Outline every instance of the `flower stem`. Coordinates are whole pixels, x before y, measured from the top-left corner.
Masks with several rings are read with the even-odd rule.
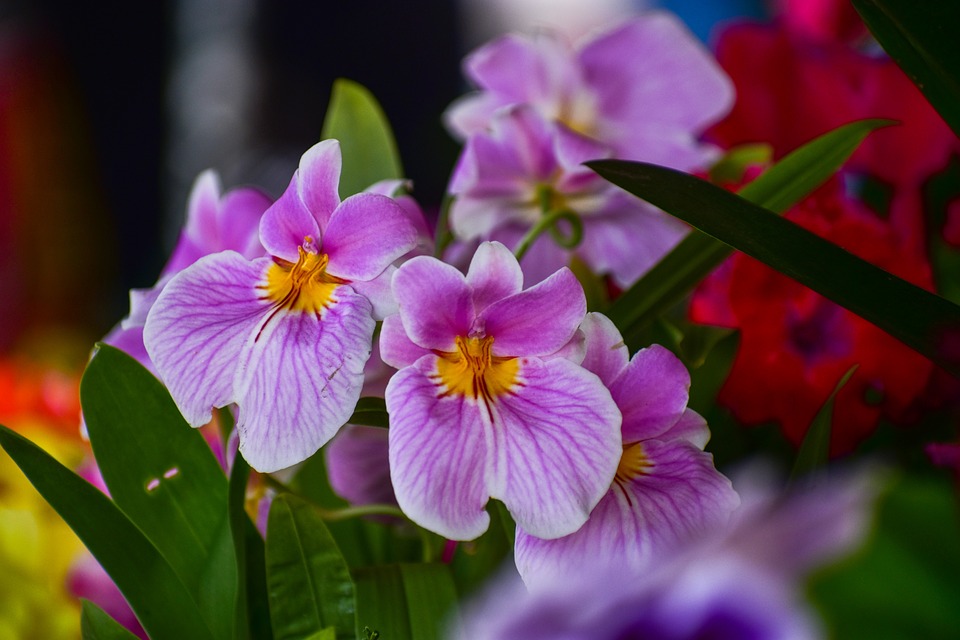
[[[516,259],[520,261],[538,237],[547,230],[556,242],[563,248],[570,249],[576,248],[582,240],[583,230],[582,222],[577,214],[569,210],[561,209],[546,213],[524,236],[514,252]],[[566,221],[570,226],[569,234],[565,234],[558,224],[561,220]]]

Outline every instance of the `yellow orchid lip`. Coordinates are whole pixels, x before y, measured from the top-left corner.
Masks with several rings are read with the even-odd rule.
[[[334,294],[335,289],[346,281],[326,273],[329,258],[327,254],[307,251],[302,246],[297,248],[299,256],[296,264],[274,257],[274,263],[268,269],[266,276],[266,283],[257,287],[267,292],[263,299],[271,300],[276,308],[318,314],[335,301]]]
[[[627,501],[632,504],[630,494],[623,486],[638,477],[648,475],[653,466],[647,457],[641,442],[623,445],[623,452],[614,477],[614,484],[619,487]]]
[[[476,401],[482,401],[488,405],[500,396],[513,394],[515,389],[519,384],[519,360],[515,357],[493,356],[492,349],[494,338],[490,336],[479,338],[475,337],[457,336],[455,342],[457,350],[452,352],[438,352],[437,372],[432,379],[445,388],[440,397],[460,395]]]

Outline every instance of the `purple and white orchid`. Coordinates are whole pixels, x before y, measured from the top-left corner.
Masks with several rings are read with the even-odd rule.
[[[484,243],[479,246],[466,276],[451,266],[427,257],[416,257],[399,268],[392,282],[400,313],[385,319],[381,334],[381,353],[385,362],[399,369],[386,388],[386,405],[390,414],[389,453],[392,480],[399,505],[414,522],[453,540],[470,540],[482,534],[490,519],[484,508],[489,498],[500,499],[523,527],[546,539],[566,535],[579,528],[610,485],[622,450],[619,437],[620,413],[598,377],[576,364],[582,356],[582,338],[577,330],[585,314],[585,296],[573,273],[564,268],[531,289],[522,290],[523,275],[514,256],[500,243]]]
[[[210,420],[212,408],[236,403],[240,452],[252,467],[262,472],[276,471],[306,459],[330,439],[351,415],[363,382],[363,367],[370,354],[375,322],[395,307],[388,287],[394,261],[417,245],[417,233],[403,207],[386,196],[364,192],[341,201],[338,192],[341,163],[339,142],[326,139],[305,152],[286,192],[261,216],[259,238],[269,256],[252,260],[230,250],[202,258],[167,282],[147,318],[144,334],[145,346],[160,375],[187,421],[197,427]]]
[[[586,337],[586,354],[582,366],[600,376],[622,413],[622,453],[614,480],[584,526],[572,535],[545,541],[518,527],[515,554],[518,569],[527,584],[539,587],[569,570],[596,562],[598,557],[613,559],[621,566],[640,572],[656,558],[690,539],[721,528],[740,501],[729,480],[715,469],[711,455],[702,451],[710,436],[705,420],[687,406],[690,377],[685,367],[669,350],[657,345],[640,350],[631,360],[619,331],[607,317],[591,312],[580,326]]]
[[[587,160],[610,157],[611,148],[546,121],[528,104],[506,108],[491,120],[489,129],[475,133],[467,141],[451,179],[449,190],[456,197],[450,208],[450,224],[455,235],[465,241],[491,239],[516,249],[527,232],[543,217],[557,211],[565,211],[578,216],[582,226],[582,240],[575,249],[565,249],[544,233],[537,238],[521,260],[526,282],[535,283],[569,263],[572,255],[576,255],[597,274],[611,274],[618,286],[628,287],[680,241],[689,230],[685,224],[612,185],[581,164]]]
[[[267,195],[254,188],[239,188],[223,193],[219,177],[212,169],[200,174],[194,182],[188,200],[186,221],[172,255],[164,267],[156,284],[149,289],[133,289],[130,293],[130,313],[103,339],[106,343],[121,349],[135,358],[149,370],[156,372],[143,344],[143,328],[148,314],[159,294],[172,277],[204,256],[226,250],[231,250],[250,260],[263,256],[265,252],[259,241],[258,232],[259,220],[272,201]]]
[[[522,104],[531,105],[543,118],[611,147],[614,157],[655,163],[683,170],[703,166],[714,154],[714,150],[697,142],[700,133],[730,110],[734,96],[732,84],[709,52],[677,17],[664,12],[650,12],[572,46],[549,33],[536,36],[506,35],[483,46],[465,58],[465,73],[481,91],[465,96],[450,106],[444,117],[450,131],[461,140],[488,128],[495,115],[505,107]]]

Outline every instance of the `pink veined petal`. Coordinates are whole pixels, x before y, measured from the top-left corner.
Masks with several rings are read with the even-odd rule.
[[[364,366],[370,355],[374,325],[369,302],[345,285],[334,290],[332,303],[319,314],[280,311],[258,326],[258,333],[247,340],[235,364],[237,373],[234,393],[239,410],[237,426],[240,442],[240,452],[253,468],[261,472],[271,472],[291,466],[308,458],[335,435],[352,414],[362,387]]]
[[[306,208],[312,215],[321,229],[325,232],[328,221],[341,202],[338,190],[342,166],[342,160],[339,142],[333,138],[319,142],[305,152],[301,158],[298,171],[297,193]]]
[[[515,198],[491,198],[487,197],[475,198],[471,196],[458,196],[451,206],[449,214],[450,225],[455,236],[462,240],[490,239],[502,226],[515,222],[522,224],[525,228],[529,228],[528,219],[533,219],[540,212],[532,205],[519,205]]]
[[[228,249],[236,251],[246,258],[252,260],[264,256],[265,251],[260,242],[258,230],[261,217],[272,203],[271,198],[257,189],[249,188],[242,188],[229,191],[221,198],[218,221],[221,246],[217,250]]]
[[[217,221],[217,215],[222,187],[217,172],[208,169],[199,174],[193,184],[188,198],[187,217],[184,229],[184,235],[200,246],[212,241],[218,244],[220,237],[220,231]]]
[[[228,251],[204,257],[173,278],[163,290],[148,315],[144,331],[144,341],[146,349],[160,376],[187,422],[196,428],[205,424],[212,418],[212,408],[225,406],[235,400],[234,378],[240,356],[270,307],[270,303],[261,299],[257,287],[271,261],[264,258],[250,263],[235,252]]]
[[[740,503],[728,479],[714,469],[711,456],[684,441],[669,443],[649,441],[643,443],[645,456],[651,465],[647,473],[632,480],[613,484],[581,529],[569,536],[552,540],[539,539],[518,526],[515,553],[518,570],[528,586],[535,589],[585,566],[595,566],[599,562],[615,563],[627,571],[643,571],[660,557],[670,553],[684,543],[724,526],[731,513]]]
[[[146,289],[131,289],[129,293],[130,305],[130,310],[128,316],[121,321],[121,325],[124,329],[128,329],[136,327],[142,327],[145,323],[150,310],[155,303],[161,291],[174,274],[171,274],[166,276],[162,276],[153,287]]]
[[[493,407],[492,442],[487,485],[491,496],[502,500],[520,527],[543,538],[554,538],[570,534],[580,528],[609,487],[621,455],[620,414],[606,389],[595,375],[564,359],[555,359],[545,362],[535,358],[523,358],[520,369],[521,385],[513,394],[497,397]]]
[[[399,311],[406,334],[412,342],[426,349],[435,349],[443,351],[455,351],[455,336],[464,336],[469,333],[475,315],[470,289],[463,274],[453,267],[428,256],[418,256],[403,264],[394,275],[392,282],[394,296],[399,305]]]
[[[324,456],[331,486],[335,492],[352,504],[356,505],[377,504],[397,504],[390,478],[388,459],[388,430],[384,428],[347,424],[330,442],[324,450]]]
[[[635,19],[587,44],[578,54],[587,82],[597,93],[600,99],[599,107],[603,118],[620,122],[656,122],[662,128],[697,133],[724,115],[732,107],[734,93],[731,82],[710,53],[677,18],[666,12],[654,12]]]
[[[478,315],[477,327],[494,338],[493,351],[497,356],[548,355],[562,348],[574,335],[586,312],[586,301],[581,285],[569,269],[563,268],[542,282],[526,290],[503,299],[489,306]]]
[[[515,257],[504,245],[498,242],[484,242],[476,249],[465,279],[472,289],[474,306],[478,313],[494,302],[520,292],[523,284],[523,274]]]
[[[513,34],[509,34],[484,45],[467,56],[464,62],[465,73],[480,87],[492,92],[499,97],[501,104],[511,104],[522,103],[541,104],[556,97],[557,86],[565,73],[569,73],[572,61],[568,50],[562,44],[547,37],[533,39]]]
[[[404,330],[400,316],[396,314],[385,318],[381,327],[380,338],[380,355],[385,363],[398,370],[411,365],[425,355],[431,354],[431,351],[415,344],[411,341]]]
[[[389,460],[392,480],[398,504],[407,516],[421,526],[453,540],[472,540],[488,528],[489,516],[484,509],[489,497],[485,481],[489,435],[477,409],[463,396],[438,397],[437,386],[429,377],[436,369],[437,356],[431,354],[395,374],[387,386],[386,401],[391,423],[389,431]]]
[[[347,198],[334,212],[326,228],[323,240],[323,250],[329,257],[330,262],[327,271],[332,275],[351,281],[368,281],[378,276],[393,262],[414,248],[417,242],[417,233],[403,208],[394,200],[378,194],[361,193]]]
[[[449,106],[443,114],[443,123],[452,136],[461,141],[474,134],[487,128],[497,109],[503,106],[501,101],[495,96],[487,92],[473,92],[457,99]]]
[[[687,408],[677,423],[662,435],[660,439],[664,441],[677,440],[685,440],[702,451],[710,439],[711,434],[705,419],[694,410]]]
[[[298,188],[299,172],[297,172],[284,192],[277,201],[266,210],[260,220],[259,227],[260,241],[268,253],[294,263],[298,260],[298,248],[303,245],[305,237],[310,236],[319,245],[321,241],[321,229],[313,215],[304,205],[297,192]]]
[[[579,329],[585,334],[586,350],[581,366],[597,375],[608,388],[629,362],[629,352],[619,331],[610,319],[600,313],[592,312],[587,314]]]
[[[664,347],[655,344],[637,352],[627,366],[610,386],[611,393],[623,415],[623,443],[631,443],[660,437],[679,421],[686,408],[690,383],[689,373],[677,357]]]
[[[577,330],[571,340],[559,350],[548,356],[540,357],[544,360],[556,358],[562,358],[580,366],[584,358],[586,351],[585,337],[582,331]]]
[[[355,281],[349,285],[354,291],[368,299],[372,306],[372,313],[374,320],[379,321],[398,312],[398,306],[392,292],[391,283],[396,267],[390,265],[380,275],[369,281]]]

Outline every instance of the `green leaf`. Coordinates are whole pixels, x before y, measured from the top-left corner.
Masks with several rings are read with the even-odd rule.
[[[100,345],[82,377],[80,392],[85,420],[98,466],[114,501],[163,555],[193,594],[216,637],[232,638],[237,585],[237,570],[228,514],[228,481],[201,433],[187,424],[163,385],[132,357],[108,345]]]
[[[396,564],[357,569],[353,573],[357,591],[357,637],[361,639],[378,633],[380,638],[395,640],[440,640],[449,625],[456,624],[455,613],[457,594],[448,564]]]
[[[869,321],[955,375],[960,375],[960,307],[890,274],[787,220],[734,194],[687,174],[650,164],[613,160],[593,161],[587,164],[606,179],[731,246],[781,272]]]
[[[95,604],[85,599],[82,602],[81,625],[82,640],[136,640],[137,636],[133,634]]]
[[[340,638],[354,638],[356,605],[353,585],[347,565],[323,521],[308,503],[289,494],[281,494],[274,499],[268,519],[266,550],[267,577],[272,625],[275,637],[279,640],[305,637],[331,626],[335,628]]]
[[[387,428],[389,425],[389,417],[386,408],[384,399],[376,397],[362,397],[358,401],[355,409],[347,423],[354,424]]]
[[[877,40],[919,88],[956,134],[960,137],[960,50],[957,46],[956,34],[960,19],[960,4],[954,0],[935,0],[924,2],[908,0],[853,0],[853,4]]]
[[[511,519],[506,524],[503,517],[509,518],[509,514],[499,501],[492,501],[486,506],[490,517],[489,528],[478,539],[458,543],[450,565],[451,570],[459,595],[465,596],[475,591],[489,578],[496,573],[513,552],[515,525]]]
[[[369,91],[358,83],[344,79],[337,79],[334,84],[330,103],[328,107],[322,130],[322,139],[334,138],[339,140],[342,153],[342,171],[339,186],[340,196],[344,198],[359,192],[378,181],[386,179],[398,179],[404,175],[392,130],[379,104]]]
[[[73,530],[118,586],[148,634],[155,638],[187,638],[208,639],[213,637],[191,594],[164,558],[131,521],[100,491],[62,465],[37,446],[8,428],[0,426],[0,444],[49,504]]]
[[[770,164],[773,159],[773,147],[766,143],[755,143],[751,144],[743,144],[735,147],[726,152],[724,156],[709,169],[709,177],[712,182],[721,184],[726,183],[737,183],[743,180],[746,170],[752,166],[762,166]]]
[[[328,627],[309,636],[306,640],[336,640],[336,630],[332,627]]]
[[[795,480],[825,466],[829,460],[830,441],[834,401],[837,394],[848,382],[856,370],[858,365],[854,365],[842,376],[829,396],[812,421],[798,451],[791,474],[791,479]]]
[[[629,346],[636,348],[637,333],[655,318],[675,305],[732,253],[730,246],[694,229],[686,238],[616,301],[606,313],[620,330]],[[864,120],[845,125],[823,135],[789,154],[742,189],[740,195],[747,200],[778,213],[785,211],[828,179],[851,155],[870,132],[889,123],[883,120]],[[600,167],[607,166],[603,162],[591,166]]]
[[[238,639],[251,638],[258,640],[271,640],[273,636],[270,624],[270,613],[267,591],[265,549],[264,542],[245,510],[246,491],[250,468],[243,456],[237,455],[234,461],[229,482],[229,501],[230,527],[234,545],[239,585],[236,606],[236,626]]]
[[[903,638],[946,639],[956,638],[960,623],[960,548],[960,520],[953,485],[947,478],[940,479],[903,476],[881,499],[874,528],[864,547],[852,557],[819,572],[811,581],[809,592],[834,638],[869,638],[873,640],[894,640]]]

